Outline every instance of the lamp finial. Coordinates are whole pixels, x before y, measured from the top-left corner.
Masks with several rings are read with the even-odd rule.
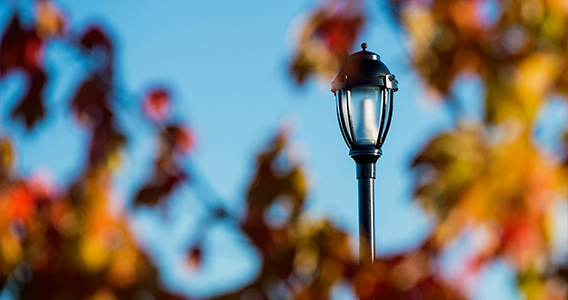
[[[366,43],[362,43],[361,46],[362,50],[365,51],[366,51],[367,45]]]

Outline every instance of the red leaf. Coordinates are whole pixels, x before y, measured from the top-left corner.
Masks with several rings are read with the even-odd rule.
[[[112,51],[112,44],[110,40],[104,32],[99,28],[94,26],[87,29],[84,33],[80,41],[80,45],[90,50],[95,49],[93,48],[99,47],[109,53]]]
[[[164,120],[167,116],[170,106],[170,98],[169,94],[167,90],[161,88],[157,88],[149,92],[144,101],[143,106],[145,114],[151,119],[155,121],[160,121]]]
[[[14,17],[8,26],[7,30],[2,38],[0,48],[0,75],[3,75],[11,69],[21,65],[22,57],[23,50],[25,41],[25,33],[17,17]]]
[[[108,36],[98,27],[89,27],[84,33],[80,41],[80,45],[84,48],[92,51],[92,57],[96,59],[96,66],[97,72],[101,76],[100,80],[106,83],[106,85],[112,85],[113,71],[113,48],[112,43]]]
[[[92,77],[85,81],[84,81],[74,97],[71,104],[74,111],[79,120],[88,125],[93,125],[100,124],[104,119],[108,119],[111,112],[107,106],[107,93],[106,86],[96,77]]]
[[[316,34],[319,35],[326,44],[329,50],[336,55],[346,55],[355,41],[353,40],[357,37],[363,23],[362,17],[349,17],[338,15],[340,16],[333,16],[322,21],[322,22],[316,30]]]
[[[3,75],[12,69],[20,67],[29,72],[29,73],[33,73],[39,69],[41,64],[41,56],[43,48],[43,44],[36,31],[34,30],[26,30],[22,27],[18,18],[14,17],[10,23],[10,24],[2,39],[0,47],[0,75]]]
[[[8,210],[9,215],[13,218],[19,218],[25,222],[32,216],[35,210],[36,197],[33,192],[29,187],[22,183],[13,187],[10,191],[8,197]]]
[[[161,140],[162,144],[160,148],[160,152],[159,156],[163,158],[168,157],[175,153],[180,154],[186,154],[193,146],[194,139],[191,131],[186,127],[182,125],[170,125],[165,128],[161,133]]]
[[[37,122],[43,118],[45,114],[43,102],[43,91],[47,78],[44,72],[38,69],[32,76],[30,85],[26,95],[15,109],[11,112],[11,117],[15,119],[22,118],[25,122],[27,129],[30,129]]]
[[[187,127],[181,126],[176,126],[174,127],[170,127],[168,128],[172,133],[174,137],[174,148],[181,154],[186,154],[193,146],[194,139],[191,131]]]
[[[23,48],[22,67],[28,71],[33,72],[40,68],[42,59],[43,49],[43,45],[42,41],[35,30],[26,33]]]
[[[135,205],[146,205],[153,206],[157,204],[170,194],[179,183],[187,178],[187,176],[184,172],[173,166],[166,168],[163,166],[157,165],[151,178],[148,182],[137,194],[134,201]]]

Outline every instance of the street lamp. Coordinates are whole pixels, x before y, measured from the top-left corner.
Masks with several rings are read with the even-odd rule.
[[[356,175],[358,182],[360,249],[361,262],[367,260],[373,262],[375,256],[374,233],[374,193],[375,163],[382,154],[381,148],[384,142],[389,129],[393,110],[393,93],[398,90],[396,78],[381,61],[379,55],[366,50],[367,45],[362,43],[362,50],[349,56],[332,83],[332,91],[336,98],[337,115],[341,132],[346,143],[349,148],[349,154],[354,160],[356,164]]]

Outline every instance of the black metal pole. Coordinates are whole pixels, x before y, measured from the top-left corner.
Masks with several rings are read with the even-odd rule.
[[[373,263],[375,259],[374,218],[374,190],[375,168],[375,163],[356,163],[356,172],[358,183],[359,218],[360,259],[361,263],[369,262]]]

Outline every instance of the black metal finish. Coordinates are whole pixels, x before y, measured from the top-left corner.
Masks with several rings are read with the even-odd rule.
[[[350,137],[345,122],[340,121],[339,124],[341,132],[348,147],[352,147],[353,142]],[[343,101],[345,101],[341,92],[337,96],[337,101],[338,101],[336,105],[337,108],[338,120],[344,120],[345,118],[343,110]]]
[[[387,107],[388,94],[383,90],[381,93],[381,107],[382,105],[381,112],[381,120],[379,129],[378,133],[377,144],[382,146],[382,141],[384,140],[383,136],[383,132],[385,120],[385,114],[384,112],[386,111]],[[390,117],[389,120],[390,122]]]
[[[373,263],[375,259],[374,208],[374,183],[375,175],[374,173],[375,163],[356,164],[358,185],[359,201],[359,219],[360,251],[360,259],[361,263]]]
[[[370,163],[374,164],[380,158],[382,154],[381,150],[376,148],[372,145],[360,145],[359,147],[351,148],[349,154],[354,160],[358,164],[366,164]]]
[[[346,62],[332,83],[332,92],[348,87],[368,85],[366,86],[378,86],[382,87],[386,86],[385,76],[391,73],[384,63],[380,61],[380,56],[377,54],[366,50],[366,45],[362,51],[357,52],[349,56]]]
[[[358,197],[360,248],[360,259],[361,263],[369,262],[373,263],[375,259],[374,218],[374,190],[375,168],[375,163],[381,155],[380,150],[372,146],[365,146],[350,150],[350,155],[356,163],[356,175],[358,182]]]
[[[389,104],[388,117],[385,130],[384,131],[382,134],[381,138],[378,140],[378,144],[382,146],[385,140],[389,130],[392,118],[393,110],[393,102],[394,104],[393,97],[393,90],[387,90],[388,94],[388,96],[387,97],[391,99],[390,103]],[[382,123],[381,125],[381,132],[382,130]]]
[[[352,105],[350,97],[346,97],[348,112],[348,122],[350,131],[350,135],[352,139],[352,143],[351,148],[356,147],[357,139],[355,135],[353,123],[351,108]]]

